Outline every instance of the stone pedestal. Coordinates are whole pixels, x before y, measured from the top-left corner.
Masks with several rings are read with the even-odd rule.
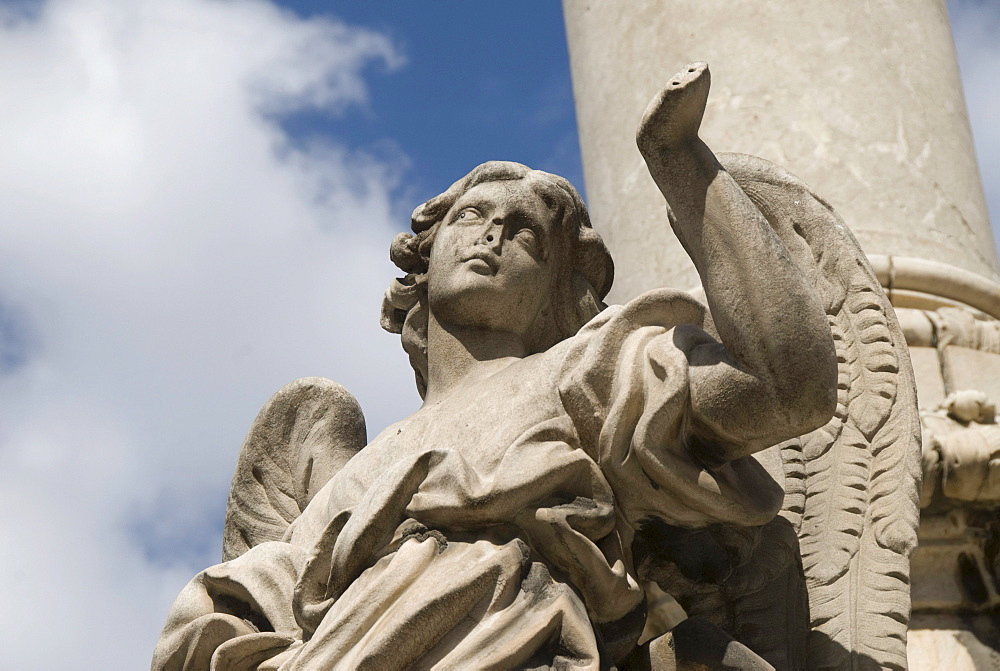
[[[920,544],[912,563],[913,633],[910,646],[912,668],[930,668],[931,659],[949,659],[953,668],[969,668],[994,654],[1000,610],[1000,429],[995,420],[995,402],[1000,399],[1000,290],[996,252],[986,212],[945,5],[942,0],[728,2],[724,0],[637,0],[627,3],[564,1],[588,198],[592,219],[613,252],[619,270],[610,299],[619,303],[655,286],[693,287],[699,282],[693,267],[666,224],[663,199],[649,177],[631,135],[650,96],[687,61],[709,61],[714,81],[702,136],[714,150],[751,153],[785,166],[831,203],[858,237],[898,313],[911,348],[924,426],[924,482]]]

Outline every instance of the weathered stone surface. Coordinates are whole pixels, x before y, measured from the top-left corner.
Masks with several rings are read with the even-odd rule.
[[[915,629],[910,632],[909,665],[910,671],[952,671],[1000,669],[1000,653],[984,644],[971,631],[959,629]]]
[[[608,668],[766,668],[834,667],[858,658],[896,667],[905,666],[908,557],[915,543],[919,448],[915,390],[901,330],[871,268],[840,218],[795,177],[765,161],[747,155],[714,155],[697,135],[710,87],[707,65],[694,62],[670,80],[648,106],[637,133],[638,148],[670,207],[669,222],[700,272],[707,308],[686,292],[660,288],[620,306],[603,305],[612,277],[611,259],[574,188],[563,179],[513,163],[487,162],[413,212],[412,230],[392,241],[391,258],[407,274],[387,290],[381,323],[401,336],[425,404],[360,449],[363,428],[353,400],[335,383],[310,378],[285,387],[260,413],[243,447],[227,515],[227,560],[198,574],[177,598],[155,653],[153,668]],[[676,604],[694,617],[677,622]]]
[[[356,401],[340,384],[321,378],[302,378],[287,385],[273,396],[259,413],[246,438],[234,475],[224,528],[223,561],[234,559],[254,546],[267,541],[280,540],[289,524],[298,517],[322,486],[348,462],[367,442],[364,418]]]
[[[657,190],[627,143],[630,129],[650,94],[660,87],[663,63],[708,60],[718,74],[704,136],[709,145],[757,155],[783,165],[819,191],[847,221],[867,253],[932,259],[995,280],[998,266],[978,173],[944,0],[733,2],[725,0],[644,0],[640,2],[567,2],[564,6],[588,196],[593,217],[619,264],[626,268],[611,297],[620,302],[654,286],[692,287],[699,279],[680,246],[654,226],[662,207]],[[650,254],[650,240],[658,240],[662,251]]]
[[[1000,354],[963,347],[950,346],[943,349],[942,354],[947,385],[948,389],[959,390],[974,390],[984,393],[989,399],[1000,399],[1000,376],[996,375],[1000,368]]]
[[[1000,642],[997,614],[1000,610],[1000,516],[996,515],[1000,497],[1000,427],[996,422],[998,327],[998,321],[968,307],[941,307],[922,312],[932,326],[931,334],[923,336],[935,349],[917,348],[915,352],[936,352],[947,396],[932,406],[922,398],[921,416],[924,436],[920,544],[912,559],[912,598],[915,625],[909,657],[912,668],[937,668],[966,669],[995,668]],[[929,369],[919,383],[927,386],[933,378]],[[915,329],[910,329],[907,338],[916,336]]]
[[[748,648],[709,623],[697,618],[689,618],[674,628],[672,632],[673,650],[678,669],[707,669],[723,671],[773,671],[774,667]]]
[[[946,395],[945,386],[942,374],[942,364],[937,350],[929,347],[915,347],[911,345],[909,351],[917,385],[920,407],[932,408],[938,406],[944,399]]]
[[[947,610],[954,604],[977,605],[990,599],[989,582],[983,580],[985,564],[982,545],[976,537],[976,529],[969,529],[966,513],[959,508],[944,514],[927,516],[923,521],[921,543],[912,560],[913,575],[926,578],[934,575],[936,579],[922,579],[915,584],[911,594],[914,605],[925,611]]]

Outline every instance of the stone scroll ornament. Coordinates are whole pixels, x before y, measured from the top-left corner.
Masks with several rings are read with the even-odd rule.
[[[154,654],[153,669],[451,669],[904,668],[909,607],[908,557],[915,543],[920,454],[915,394],[905,343],[891,308],[854,238],[831,208],[784,170],[751,156],[712,153],[697,136],[710,87],[708,68],[697,62],[676,75],[652,101],[636,134],[639,148],[668,205],[668,219],[702,276],[702,298],[668,288],[647,292],[623,306],[605,306],[614,267],[577,191],[563,178],[508,162],[485,163],[413,212],[412,230],[392,241],[391,259],[407,274],[389,286],[382,309],[382,327],[401,336],[425,404],[367,444],[362,411],[345,389],[328,380],[305,377],[277,392],[254,421],[237,463],[225,520],[223,562],[198,574],[176,598]]]

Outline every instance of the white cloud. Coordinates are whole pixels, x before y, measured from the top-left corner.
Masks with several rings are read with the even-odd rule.
[[[260,0],[51,0],[30,17],[0,22],[0,338],[0,498],[0,646],[6,668],[144,668],[171,600],[195,570],[217,559],[219,516],[241,438],[257,410],[272,392],[295,376],[322,375],[336,379],[356,393],[376,429],[416,406],[416,394],[398,340],[377,328],[381,291],[395,271],[386,259],[396,211],[392,196],[406,162],[402,157],[366,155],[336,144],[293,146],[272,115],[312,105],[335,111],[366,102],[365,66],[392,67],[399,58],[383,36],[322,20],[304,20]]]
[[[981,0],[949,0],[948,7],[962,75],[963,85],[976,147],[976,151],[996,240],[1000,242],[1000,181],[1000,43],[996,40],[1000,31],[1000,3]]]

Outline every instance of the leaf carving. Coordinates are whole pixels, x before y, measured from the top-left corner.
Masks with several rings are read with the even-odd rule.
[[[794,531],[798,533],[801,525],[805,502],[805,484],[806,476],[802,442],[801,437],[784,442],[779,446],[783,468],[785,495],[780,516],[790,523]]]
[[[842,313],[846,315],[845,331],[848,335],[843,342],[849,350],[851,369],[849,401],[851,408],[851,418],[867,440],[871,440],[888,416],[896,394],[897,361],[884,311],[886,306],[880,305],[871,287],[849,292]]]
[[[811,625],[806,655],[807,669],[906,669],[906,632],[909,616],[909,556],[915,546],[918,510],[920,438],[914,381],[903,336],[889,303],[858,244],[836,213],[795,177],[765,161],[744,155],[719,155],[722,163],[762,212],[824,301],[838,357],[837,408],[827,425],[801,438],[799,452],[786,443],[782,448],[786,478],[785,519],[796,526],[808,594]],[[748,591],[732,595],[736,603],[763,609],[765,600],[750,593],[759,584],[743,586]],[[766,533],[750,562],[773,561]],[[771,616],[762,611],[775,628],[789,621],[777,609]],[[781,582],[776,580],[758,593],[773,593]],[[759,634],[762,646],[769,640],[766,634]]]

